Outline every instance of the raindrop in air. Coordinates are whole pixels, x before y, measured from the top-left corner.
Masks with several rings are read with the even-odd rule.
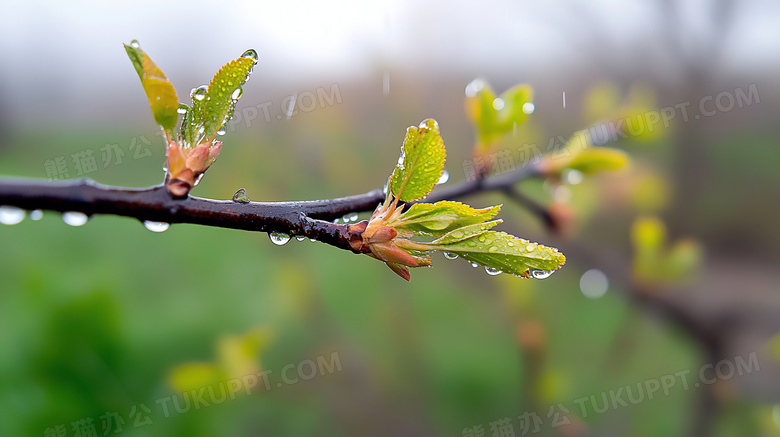
[[[608,291],[609,283],[607,276],[600,270],[596,269],[589,269],[580,277],[580,288],[584,296],[595,299],[603,296]]]
[[[207,88],[206,84],[196,88],[191,89],[191,97],[196,100],[201,101],[206,97]]]
[[[85,213],[71,211],[62,213],[62,218],[65,223],[71,226],[80,226],[84,225],[88,221],[88,217]]]
[[[453,253],[449,252],[443,252],[443,254],[446,259],[453,260],[458,258],[458,254]]]
[[[531,102],[525,102],[522,107],[522,111],[526,114],[532,114],[535,110],[535,105]]]
[[[290,236],[286,234],[282,233],[274,232],[269,233],[270,238],[273,243],[280,246],[285,244],[290,241]]]
[[[32,220],[36,221],[40,220],[43,216],[43,214],[42,210],[38,209],[37,209],[30,212],[29,216]]]
[[[531,276],[536,279],[545,279],[551,276],[553,272],[554,271],[550,271],[535,269],[531,269],[530,272]]]
[[[170,224],[165,222],[149,221],[144,221],[143,223],[144,227],[150,231],[157,233],[163,232],[169,229]]]
[[[465,89],[465,93],[467,97],[474,97],[478,92],[482,90],[484,86],[484,82],[480,79],[475,79],[467,85]]]
[[[475,262],[471,262],[471,266],[474,268],[476,268],[480,265],[479,264]]]
[[[242,95],[243,91],[241,87],[239,87],[235,90],[234,90],[231,96],[231,99],[235,100],[239,99]]]
[[[303,236],[296,236],[296,240],[300,242],[304,241],[307,238]]]
[[[137,39],[133,39],[130,44],[132,48],[138,49],[140,48],[140,44]]]
[[[18,223],[22,221],[26,214],[24,210],[16,207],[10,206],[0,206],[0,223],[7,225],[13,225]]]
[[[488,266],[486,266],[485,269],[487,274],[493,276],[503,273],[502,270],[493,268]]]
[[[563,175],[563,179],[569,184],[573,185],[577,185],[583,181],[584,177],[583,173],[577,170],[571,169],[565,171]]]
[[[245,203],[250,203],[251,201],[247,194],[245,189],[243,188],[239,188],[234,194],[232,198],[232,201],[238,203],[247,204]]]
[[[241,58],[250,58],[256,63],[258,59],[258,55],[257,52],[253,49],[247,49],[241,56]]]
[[[449,179],[449,175],[450,176],[447,170],[445,168],[436,184],[439,185],[446,183]]]

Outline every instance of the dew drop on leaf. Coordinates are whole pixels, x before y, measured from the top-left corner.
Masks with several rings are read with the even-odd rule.
[[[499,275],[499,274],[503,273],[502,270],[487,266],[485,268],[487,274],[493,276]]]
[[[304,241],[307,238],[303,236],[296,236],[296,240],[300,242]]]
[[[71,226],[81,226],[85,224],[88,220],[88,216],[86,214],[79,212],[75,212],[71,211],[69,212],[65,212],[62,214],[62,218],[65,223]]]
[[[231,96],[231,99],[236,100],[240,98],[242,96],[243,90],[240,86],[233,91],[233,92]]]
[[[439,179],[436,183],[438,185],[444,184],[445,183],[449,180],[449,176],[450,176],[447,170],[445,169],[444,169]]]
[[[216,134],[221,136],[226,134],[226,130],[224,126],[217,130]]]
[[[16,224],[20,222],[24,219],[26,214],[24,210],[16,207],[10,206],[0,206],[0,223],[7,225],[12,225]]]
[[[138,49],[140,48],[140,44],[138,40],[134,39],[133,39],[130,44],[132,48]]]
[[[156,233],[160,233],[165,231],[169,229],[170,224],[165,222],[149,221],[143,221],[144,227],[148,230]]]
[[[480,265],[479,264],[475,262],[471,262],[471,266],[474,268],[476,268]]]
[[[38,209],[37,209],[30,212],[29,216],[32,220],[36,221],[40,220],[43,216],[43,214],[42,210]]]
[[[253,60],[256,63],[258,59],[258,55],[256,51],[253,49],[247,49],[241,56],[241,58],[249,58]]]
[[[553,271],[542,270],[538,269],[531,269],[530,272],[531,276],[536,279],[545,279],[551,276],[553,272]]]
[[[444,251],[443,254],[446,259],[453,260],[458,258],[458,254],[453,253]]]
[[[274,232],[269,233],[270,238],[273,243],[280,246],[285,244],[290,241],[290,236],[286,234],[282,233]]]
[[[207,90],[208,89],[206,85],[202,85],[202,86],[195,88],[192,89],[190,94],[193,99],[200,101],[204,100]]]

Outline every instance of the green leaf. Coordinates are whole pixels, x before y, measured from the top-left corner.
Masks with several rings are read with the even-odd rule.
[[[483,234],[493,227],[503,222],[503,220],[500,219],[483,223],[479,223],[466,226],[450,231],[429,244],[436,245],[446,245],[456,243]]]
[[[422,199],[432,190],[442,173],[446,156],[446,150],[436,121],[432,119],[426,119],[417,127],[412,126],[408,128],[402,148],[402,153],[391,177],[389,187],[394,196],[402,201],[410,202]]]
[[[593,146],[576,154],[565,167],[576,170],[586,174],[590,174],[603,170],[617,170],[627,165],[629,160],[628,155],[624,152],[620,150],[610,148]]]
[[[397,229],[433,235],[438,237],[456,228],[483,222],[492,218],[499,212],[501,205],[482,209],[476,209],[463,203],[451,201],[441,201],[434,204],[420,203],[415,204],[397,219],[385,224]]]
[[[152,113],[156,122],[170,135],[175,127],[178,119],[177,109],[179,105],[177,96],[174,88],[163,72],[135,42],[130,45],[124,45],[126,51],[140,78],[150,104]]]
[[[502,232],[492,231],[485,231],[476,233],[468,237],[449,243],[442,237],[443,242],[429,245],[436,250],[456,253],[465,259],[507,273],[524,277],[545,277],[562,266],[567,258],[555,249],[527,241]]]
[[[193,89],[190,95],[192,99],[192,104],[185,115],[182,125],[182,137],[187,144],[194,146],[214,139],[218,131],[229,121],[233,114],[236,102],[242,93],[242,87],[246,82],[253,66],[257,63],[256,53],[254,50],[249,50],[241,57],[226,64],[214,75],[208,86],[203,86]]]
[[[477,147],[482,151],[488,151],[499,134],[498,129],[498,122],[496,109],[494,107],[494,102],[497,96],[489,85],[481,79],[475,79],[466,87],[466,112],[469,119],[475,127],[478,143]]]
[[[206,138],[213,138],[217,131],[232,117],[236,102],[241,93],[241,87],[245,84],[251,70],[256,63],[256,59],[251,57],[241,57],[226,64],[217,72],[210,82],[206,96],[203,117]]]
[[[502,134],[506,133],[513,129],[515,125],[519,126],[525,123],[529,116],[524,107],[528,103],[532,103],[533,99],[533,90],[531,86],[527,84],[519,84],[503,92],[500,97],[504,105],[498,112],[498,121],[500,130]]]

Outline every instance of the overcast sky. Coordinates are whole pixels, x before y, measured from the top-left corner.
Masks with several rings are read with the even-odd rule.
[[[680,3],[680,25],[674,25],[659,13],[660,0],[578,0],[447,2],[338,0],[325,2],[312,0],[256,2],[203,0],[182,2],[8,2],[3,8],[3,24],[0,28],[0,90],[5,110],[13,107],[13,119],[68,117],[87,110],[68,111],[74,100],[91,101],[114,99],[121,105],[126,91],[136,93],[140,90],[124,86],[138,80],[120,44],[135,38],[165,71],[183,95],[192,81],[206,82],[220,65],[251,47],[259,51],[263,80],[272,83],[319,82],[364,79],[383,67],[395,71],[418,71],[433,75],[447,74],[486,75],[493,71],[529,71],[570,69],[593,60],[594,47],[601,57],[619,60],[618,68],[658,69],[658,75],[669,74],[667,38],[671,32],[682,32],[682,52],[694,54],[713,37],[709,12],[711,1],[689,0]],[[778,69],[780,48],[780,2],[773,0],[742,0],[731,14],[733,25],[726,37],[720,67],[734,73]]]

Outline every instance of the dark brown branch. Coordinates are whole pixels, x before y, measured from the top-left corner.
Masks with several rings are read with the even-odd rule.
[[[175,198],[161,185],[143,188],[127,188],[103,185],[87,179],[48,182],[40,180],[9,178],[0,178],[0,205],[13,206],[29,210],[42,209],[64,212],[75,211],[89,215],[106,214],[130,217],[143,221],[152,221],[170,223],[186,223],[259,232],[276,232],[313,238],[336,247],[356,252],[348,242],[360,238],[360,230],[345,224],[331,223],[334,219],[356,212],[372,211],[386,198],[382,190],[373,190],[363,194],[326,200],[282,202],[257,202],[241,203],[230,200],[217,200],[194,197]],[[424,201],[431,202],[447,199],[453,199],[488,190],[498,190],[536,174],[531,169],[436,190]]]
[[[0,178],[0,205],[8,205],[26,209],[43,209],[63,212],[76,211],[89,215],[98,214],[109,214],[167,223],[188,223],[250,231],[275,232],[305,236],[348,250],[352,250],[348,240],[360,236],[346,225],[337,225],[328,220],[355,211],[371,210],[385,198],[379,189],[361,195],[318,201],[284,202],[261,202],[239,203],[228,200],[214,200],[195,197],[173,198],[162,185],[139,189],[106,186],[87,179],[51,182],[35,180]]]

